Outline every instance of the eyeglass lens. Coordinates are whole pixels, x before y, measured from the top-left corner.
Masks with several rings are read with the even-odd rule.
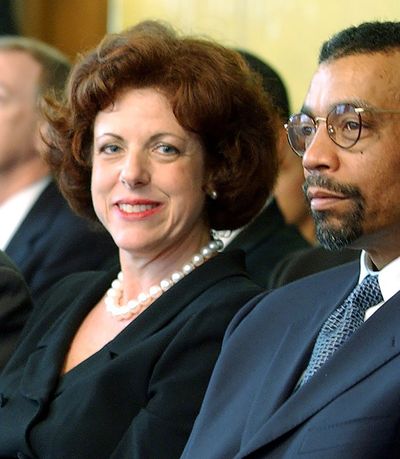
[[[318,125],[321,121],[325,122],[328,135],[334,143],[343,148],[350,148],[356,144],[360,137],[362,125],[360,113],[356,109],[356,107],[350,104],[339,104],[332,109],[328,114],[326,119],[317,117],[315,119],[304,113],[295,114],[291,116],[287,124],[287,132],[289,143],[296,154],[303,156],[305,152],[310,145],[314,138]]]

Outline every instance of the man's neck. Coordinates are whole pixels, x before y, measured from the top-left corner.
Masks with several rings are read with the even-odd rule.
[[[18,165],[16,168],[5,171],[0,171],[0,205],[15,194],[50,174],[46,165],[38,158],[37,160],[29,161],[23,164]]]

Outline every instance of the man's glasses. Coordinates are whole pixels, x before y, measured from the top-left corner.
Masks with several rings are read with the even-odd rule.
[[[361,136],[363,128],[363,122],[361,117],[361,113],[368,112],[381,113],[400,114],[400,110],[396,111],[379,109],[360,108],[348,103],[337,104],[327,115],[326,118],[318,117],[314,118],[307,114],[303,113],[294,114],[289,119],[285,126],[289,143],[294,152],[299,156],[302,157],[314,139],[318,126],[321,121],[325,122],[328,135],[333,142],[340,147],[345,149],[349,149],[355,145],[359,140]]]

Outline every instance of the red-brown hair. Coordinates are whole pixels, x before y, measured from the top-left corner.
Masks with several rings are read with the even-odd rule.
[[[206,152],[206,183],[211,183],[218,194],[217,200],[207,199],[206,208],[210,226],[215,229],[235,229],[249,222],[260,211],[273,187],[277,171],[277,162],[275,148],[275,131],[276,115],[257,75],[252,72],[239,54],[207,39],[190,37],[179,37],[169,26],[153,21],[146,21],[122,33],[107,35],[95,50],[91,51],[76,64],[71,74],[65,103],[48,100],[46,111],[50,126],[48,143],[50,147],[45,157],[50,165],[62,191],[72,207],[82,215],[96,219],[91,200],[90,190],[93,125],[97,113],[111,105],[122,91],[128,88],[155,87],[166,96],[178,121],[183,128],[199,135]]]

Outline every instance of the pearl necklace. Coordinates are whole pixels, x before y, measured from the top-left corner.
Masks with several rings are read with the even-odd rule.
[[[123,273],[119,272],[117,278],[112,282],[111,287],[106,293],[105,298],[106,310],[114,317],[120,320],[126,320],[135,318],[149,306],[153,301],[159,297],[166,291],[207,260],[223,248],[223,244],[221,240],[217,239],[211,241],[192,257],[191,261],[183,265],[180,271],[173,272],[170,277],[164,279],[157,285],[151,286],[147,293],[143,292],[138,295],[135,299],[129,300],[125,305],[119,305],[123,294]]]

